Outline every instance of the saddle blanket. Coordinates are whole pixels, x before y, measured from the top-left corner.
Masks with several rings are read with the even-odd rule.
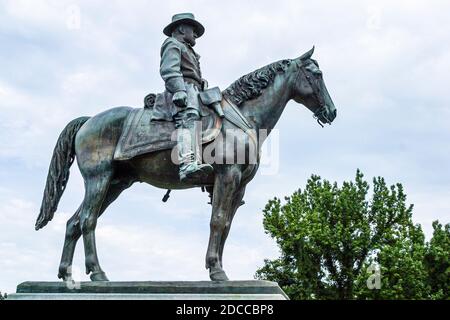
[[[176,146],[175,122],[171,121],[150,121],[153,112],[152,108],[139,108],[130,112],[124,124],[123,130],[114,154],[114,160],[128,160],[134,157],[148,153],[164,150],[171,149]],[[213,141],[218,135],[222,127],[222,119],[216,115],[213,111],[208,108],[205,116],[201,117],[202,121],[202,136],[201,143],[203,144]]]

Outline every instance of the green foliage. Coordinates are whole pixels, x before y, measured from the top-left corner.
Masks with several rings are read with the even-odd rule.
[[[433,221],[433,227],[434,231],[433,236],[427,246],[427,250],[425,258],[425,262],[428,273],[428,280],[431,290],[431,297],[435,299],[449,299],[450,289],[450,264],[449,260],[450,250],[450,224],[446,224],[444,227],[437,221]]]
[[[275,239],[282,253],[280,258],[272,261],[266,260],[264,266],[256,272],[256,278],[277,281],[292,299],[419,299],[429,297],[431,291],[427,278],[433,278],[435,282],[432,291],[438,297],[448,296],[448,245],[449,241],[448,228],[446,232],[436,227],[435,232],[439,237],[427,248],[421,227],[412,223],[413,205],[406,205],[406,195],[401,184],[388,187],[382,177],[373,178],[373,190],[369,198],[369,183],[363,179],[363,174],[358,170],[354,181],[344,182],[342,187],[314,175],[308,181],[305,189],[296,191],[283,205],[278,197],[269,201],[264,210],[264,226],[268,234]],[[367,280],[370,275],[367,270],[373,263],[381,267],[381,290],[370,290],[367,285]],[[433,266],[436,270],[429,274],[427,267]],[[446,275],[446,286],[441,282]],[[435,263],[439,261],[439,269]]]
[[[424,260],[426,252],[425,240],[424,235],[419,225],[408,224],[404,225],[398,230],[395,238],[391,241],[381,246],[377,254],[369,258],[362,273],[360,274],[356,284],[357,290],[356,296],[361,299],[425,299],[429,297],[429,287],[427,283],[427,272],[424,264]],[[367,269],[371,264],[375,264],[380,267],[381,275],[381,290],[370,290],[365,283],[368,276]]]
[[[6,293],[3,295],[0,290],[0,300],[5,300],[7,298],[7,294]]]

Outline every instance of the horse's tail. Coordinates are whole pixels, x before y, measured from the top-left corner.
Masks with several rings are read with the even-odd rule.
[[[50,164],[49,170],[39,215],[35,224],[35,229],[38,230],[42,228],[50,221],[51,221],[57,209],[58,204],[67,184],[69,178],[70,168],[75,158],[75,138],[77,133],[81,127],[90,117],[81,117],[71,121],[63,130],[60,135],[56,144]]]

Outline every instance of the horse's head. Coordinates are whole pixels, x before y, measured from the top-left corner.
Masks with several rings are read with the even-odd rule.
[[[293,99],[297,102],[302,104],[312,111],[319,124],[326,123],[331,124],[336,117],[337,113],[336,109],[323,80],[322,73],[317,62],[311,58],[314,51],[314,46],[311,50],[294,60],[298,67],[298,72],[293,84]]]

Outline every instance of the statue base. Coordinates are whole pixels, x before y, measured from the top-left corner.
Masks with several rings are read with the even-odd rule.
[[[8,295],[8,300],[287,300],[289,299],[276,282],[254,280],[256,281],[227,281],[223,282],[201,281],[157,282],[56,282],[25,282],[19,285],[15,294]]]

